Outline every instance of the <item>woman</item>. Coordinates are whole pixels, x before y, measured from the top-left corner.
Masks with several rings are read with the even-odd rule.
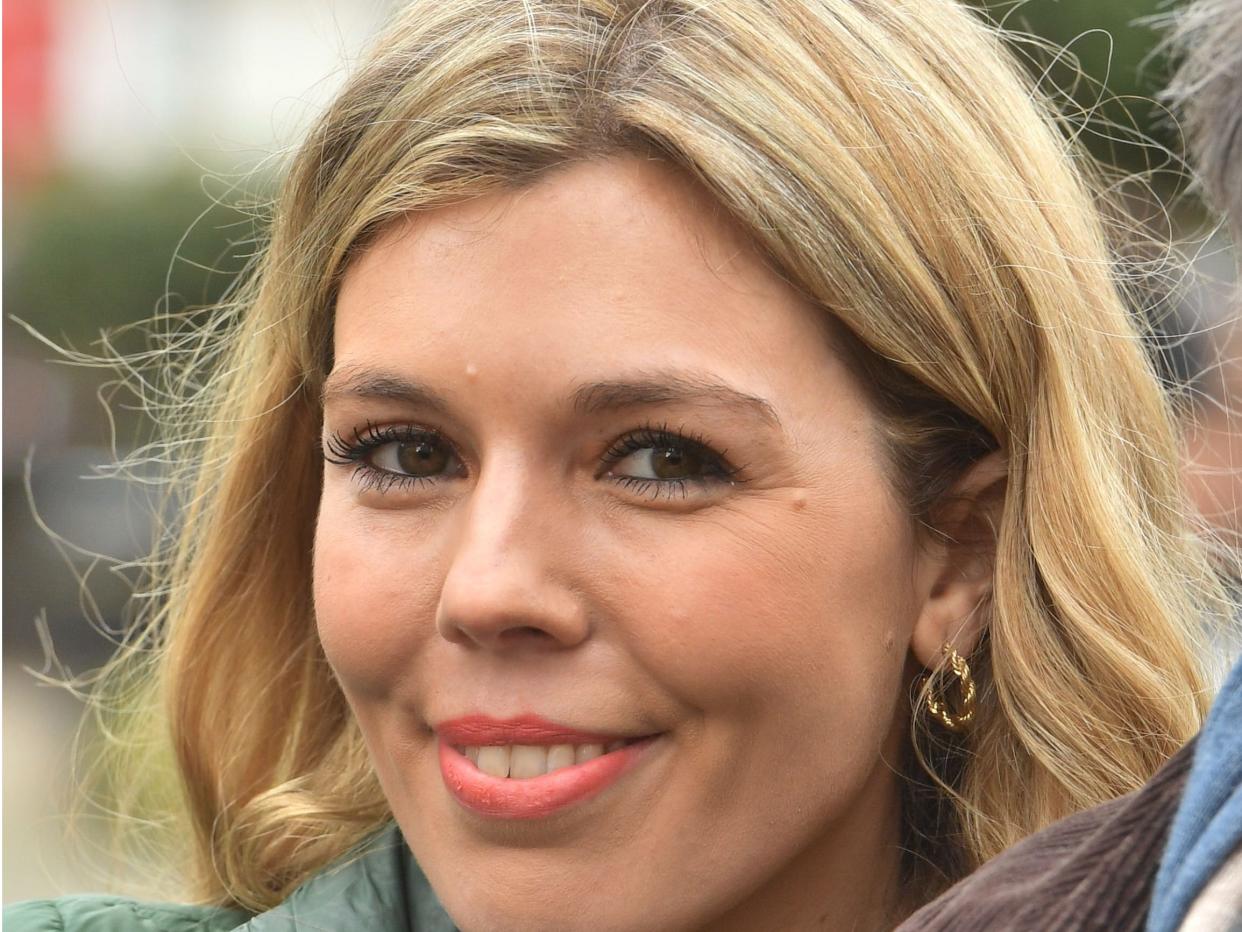
[[[1091,198],[1046,107],[1036,103],[996,35],[956,3],[785,2],[425,1],[403,11],[313,131],[290,169],[264,257],[235,301],[200,335],[176,339],[173,418],[187,460],[182,535],[167,553],[148,675],[161,700],[188,806],[195,895],[206,907],[157,907],[100,899],[22,906],[8,921],[84,927],[111,910],[125,921],[251,928],[653,929],[888,928],[985,859],[1056,818],[1137,787],[1197,729],[1205,699],[1190,642],[1203,614],[1220,610],[1214,574],[1185,524],[1170,414],[1125,307]]]

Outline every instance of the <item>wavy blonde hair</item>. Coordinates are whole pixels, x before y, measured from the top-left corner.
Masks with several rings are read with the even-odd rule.
[[[1192,645],[1201,620],[1222,608],[1214,572],[1186,521],[1172,414],[1144,353],[1080,158],[991,26],[949,0],[419,0],[398,14],[295,155],[275,207],[269,243],[233,297],[195,325],[164,333],[159,379],[142,385],[162,413],[179,521],[152,563],[151,606],[118,667],[126,688],[147,691],[154,726],[168,734],[189,813],[193,885],[203,899],[263,910],[390,817],[357,729],[316,638],[311,597],[311,549],[322,464],[317,446],[321,385],[330,367],[333,297],[349,261],[393,218],[526,182],[562,163],[634,151],[661,158],[695,178],[752,237],[773,265],[841,328],[887,427],[896,480],[916,521],[933,524],[936,503],[973,459],[999,447],[1008,463],[985,640],[972,658],[980,688],[979,712],[967,738],[947,744],[917,722],[905,816],[912,874],[924,898],[1051,820],[1136,788],[1197,729],[1206,699]]]

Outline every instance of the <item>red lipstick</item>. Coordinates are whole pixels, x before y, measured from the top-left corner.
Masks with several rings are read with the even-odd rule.
[[[623,735],[581,731],[530,714],[502,720],[480,715],[473,715],[440,723],[435,729],[439,739],[439,764],[446,788],[462,806],[480,815],[502,819],[538,819],[599,794],[639,761],[656,736],[633,738]],[[463,748],[496,746],[609,745],[620,741],[628,743],[603,755],[531,778],[496,777],[480,771],[463,752]]]

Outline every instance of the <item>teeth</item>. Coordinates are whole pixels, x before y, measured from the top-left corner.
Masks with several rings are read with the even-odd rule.
[[[581,763],[603,755],[604,750],[603,746],[599,744],[587,744],[578,746],[575,753],[576,763]]]
[[[620,749],[628,743],[624,740],[617,740],[604,745],[600,744],[537,746],[487,746],[458,748],[479,770],[494,777],[525,779],[536,777],[567,767],[582,763]]]
[[[547,759],[547,771],[551,772],[561,768],[575,765],[575,754],[573,745],[555,745],[548,748]]]
[[[508,777],[511,760],[511,752],[509,747],[501,746],[486,746],[479,749],[477,765],[478,769],[494,777]]]
[[[546,747],[530,746],[519,746],[512,747],[510,768],[508,775],[512,778],[529,778],[543,775],[547,772],[548,754]]]

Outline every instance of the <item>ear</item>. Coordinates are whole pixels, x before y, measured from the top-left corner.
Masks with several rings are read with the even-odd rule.
[[[911,651],[922,666],[929,669],[940,663],[946,643],[964,657],[975,649],[985,629],[993,583],[996,548],[996,531],[1003,505],[1009,465],[1003,450],[985,455],[970,467],[935,509],[927,540],[922,542],[915,563],[915,593],[921,601],[911,638]]]

